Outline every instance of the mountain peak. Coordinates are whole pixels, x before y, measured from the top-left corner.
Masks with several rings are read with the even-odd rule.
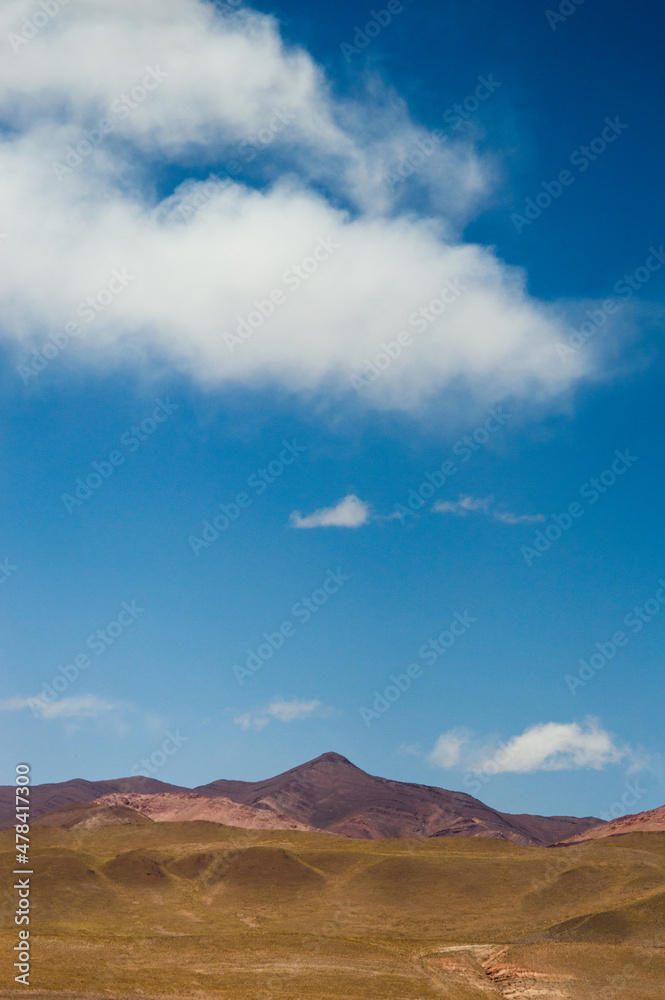
[[[349,759],[338,753],[333,751],[329,751],[324,753],[300,766],[305,767],[315,766],[319,764],[330,764],[336,766],[348,766],[360,771]]]
[[[256,782],[220,779],[195,789],[183,788],[140,776],[101,782],[75,781],[32,787],[33,818],[61,806],[96,801],[112,794],[122,795],[124,804],[153,819],[185,822],[185,816],[249,828],[314,830],[364,839],[411,837],[474,836],[500,838],[523,844],[542,845],[562,842],[598,825],[594,818],[519,816],[504,815],[466,794],[435,787],[397,781],[369,774],[341,754],[330,750],[283,773]],[[14,787],[0,787],[0,828],[14,825]],[[654,829],[662,829],[664,820],[657,816]]]

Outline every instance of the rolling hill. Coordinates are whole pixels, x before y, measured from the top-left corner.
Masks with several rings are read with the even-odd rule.
[[[240,829],[209,822],[131,822],[124,808],[79,803],[59,810],[60,825],[38,825],[31,831],[32,901],[35,920],[32,986],[43,1000],[82,1000],[193,997],[244,1000],[535,1000],[663,1000],[665,976],[665,833],[646,833],[604,838],[564,848],[527,847],[496,838],[363,839],[314,832]],[[1,937],[8,956],[15,943],[14,894],[7,890],[0,899]],[[13,862],[13,831],[0,832],[0,851],[7,871]],[[8,997],[25,988],[9,982],[0,995]]]

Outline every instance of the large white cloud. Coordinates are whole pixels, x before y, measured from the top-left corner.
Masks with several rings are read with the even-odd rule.
[[[0,223],[7,236],[1,247],[0,298],[2,333],[17,346],[17,362],[43,346],[49,330],[64,344],[63,327],[74,321],[71,351],[91,360],[159,355],[208,384],[275,382],[292,390],[358,391],[372,405],[412,408],[449,386],[464,386],[482,401],[509,394],[539,399],[566,389],[590,369],[591,352],[579,352],[563,366],[553,346],[567,334],[554,311],[528,297],[524,272],[501,263],[491,249],[459,242],[459,225],[475,210],[491,184],[491,168],[463,141],[448,139],[427,155],[412,181],[426,190],[431,215],[417,217],[399,208],[403,191],[386,180],[391,171],[425,136],[396,96],[374,84],[362,101],[334,99],[325,77],[306,52],[283,45],[275,20],[249,11],[224,18],[199,0],[71,0],[24,44],[26,5],[16,0],[0,11],[0,32],[8,47],[0,66]],[[264,174],[253,186],[236,178],[224,183],[187,182],[164,201],[154,192],[165,167],[222,173],[229,159],[251,155]],[[68,172],[65,153],[106,118],[112,129]]]
[[[596,720],[588,719],[583,726],[578,723],[558,723],[552,722],[534,725],[521,734],[510,739],[504,746],[482,762],[481,767],[495,769],[496,773],[503,772],[528,773],[541,770],[558,770],[588,768],[598,770],[602,769],[607,765],[621,762],[629,752],[627,748],[617,746],[613,736],[601,727]]]
[[[453,729],[441,735],[426,760],[434,767],[451,768],[459,764],[467,771],[482,772],[488,775],[511,772],[522,773],[576,769],[603,770],[607,765],[627,762],[634,770],[644,765],[646,759],[626,744],[620,746],[613,735],[603,728],[597,719],[587,718],[582,722],[561,723],[553,722],[535,724],[497,748],[481,747],[471,731],[463,728]]]

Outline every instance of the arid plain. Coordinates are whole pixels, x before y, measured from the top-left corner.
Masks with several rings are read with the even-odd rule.
[[[230,1000],[403,1000],[513,998],[580,1000],[661,1000],[665,995],[665,833],[631,833],[558,848],[524,846],[493,838],[449,837],[362,840],[316,832],[241,829],[208,822],[153,822],[126,808],[79,804],[50,815],[51,824],[33,828],[33,994],[42,997],[218,997]],[[9,954],[14,943],[13,916],[3,900],[3,953]],[[12,830],[0,834],[5,871],[12,863]],[[18,984],[1,995],[12,996],[24,988]]]

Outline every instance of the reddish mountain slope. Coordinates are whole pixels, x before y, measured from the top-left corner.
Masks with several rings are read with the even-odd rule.
[[[211,798],[191,792],[172,793],[163,794],[113,793],[97,800],[96,805],[109,808],[124,808],[135,811],[147,819],[159,822],[207,821],[248,829],[272,829],[312,831],[313,828],[301,823],[282,813],[241,804],[221,796]]]
[[[665,806],[635,814],[630,814],[600,825],[594,826],[560,842],[564,845],[578,843],[589,840],[631,833],[652,832],[665,832]]]
[[[113,792],[155,793],[173,791],[190,791],[154,779],[141,776],[95,782],[82,779],[74,779],[64,782],[31,786],[30,793],[31,804],[30,813],[33,819],[59,807],[79,803],[87,803]],[[15,786],[0,786],[0,830],[15,824]]]
[[[592,818],[512,816],[495,811],[469,795],[436,787],[400,782],[369,775],[337,753],[327,753],[275,777],[260,782],[218,781],[194,789],[198,794],[223,796],[246,805],[275,809],[317,829],[363,838],[434,836],[481,836],[498,837],[524,844],[546,844],[581,831],[599,822]]]
[[[370,839],[397,837],[468,836],[501,838],[522,844],[544,845],[569,838],[599,824],[596,818],[514,816],[496,811],[469,795],[436,787],[395,781],[368,774],[337,753],[327,753],[265,781],[251,782],[220,780],[195,788],[193,792],[204,799],[222,798],[249,808],[251,812],[239,826],[254,822],[253,813],[266,811],[265,827],[317,829],[348,836]],[[32,792],[32,818],[60,806],[93,801],[121,792],[124,798],[115,801],[131,806],[131,794],[142,795],[139,812],[149,816],[175,807],[163,793],[192,794],[192,790],[141,777],[91,783],[80,779],[55,785],[34,786]],[[13,790],[11,786],[0,789],[0,827],[13,824]],[[209,809],[203,802],[190,800],[194,812]],[[232,810],[228,801],[216,811],[220,817],[225,809],[230,818]],[[158,795],[153,808],[142,797]]]

